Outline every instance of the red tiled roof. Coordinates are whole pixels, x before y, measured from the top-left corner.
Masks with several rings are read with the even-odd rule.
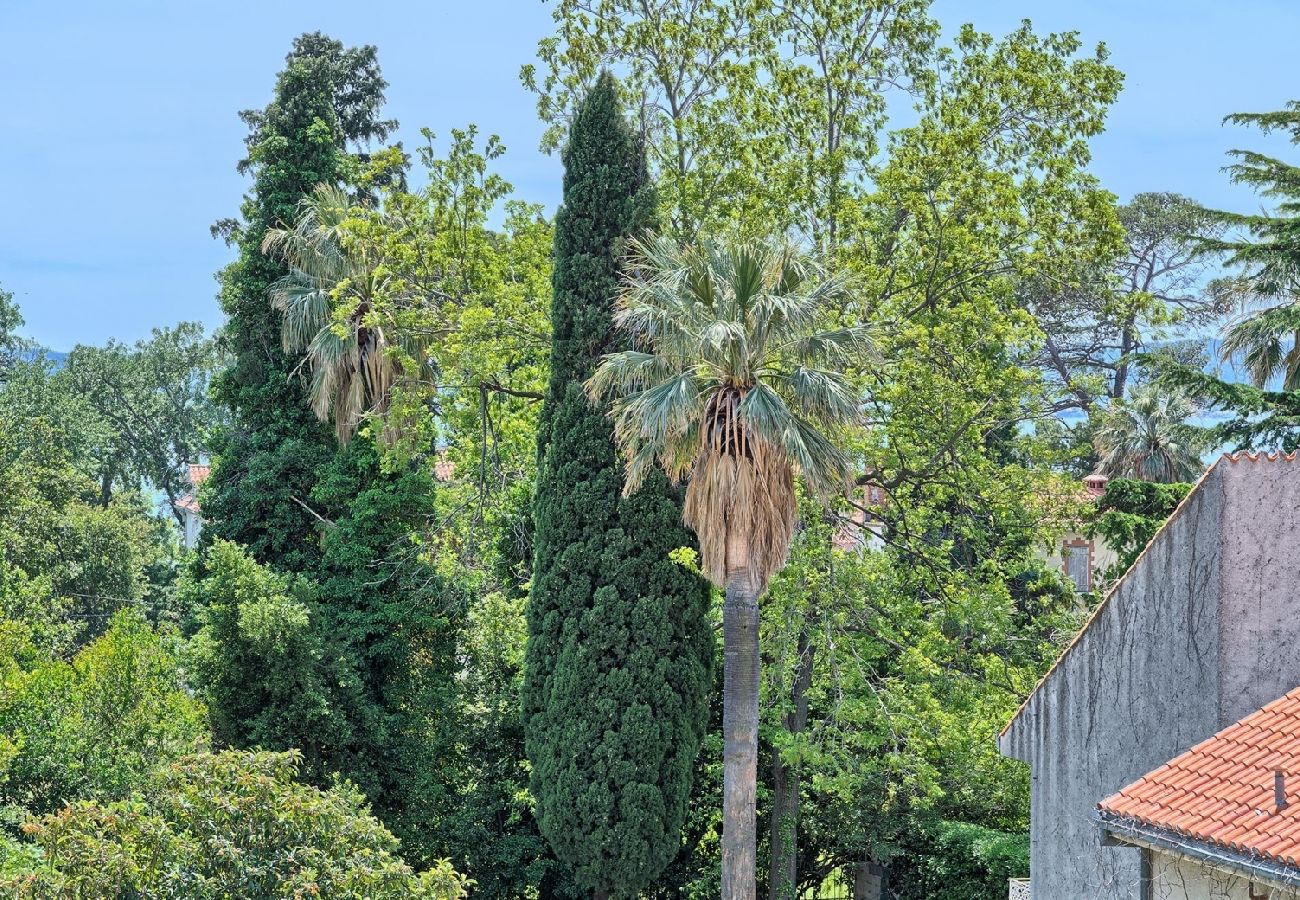
[[[197,514],[201,512],[197,497],[197,492],[199,488],[208,478],[210,474],[210,465],[192,463],[187,465],[189,480],[192,488],[191,492],[180,498],[175,502],[175,507],[180,510]]]
[[[1175,833],[1195,841],[1295,866],[1300,864],[1300,687],[1225,729],[1098,804],[1102,817],[1120,817]],[[1283,772],[1286,805],[1279,809],[1275,802],[1275,772]]]
[[[454,476],[454,466],[448,457],[446,453],[441,453],[437,459],[434,468],[435,479],[444,483],[450,482]]]
[[[1262,453],[1256,452],[1242,451],[1235,453],[1225,453],[1224,457],[1231,463],[1237,463],[1243,460],[1251,462],[1257,462],[1261,459],[1270,462],[1282,461],[1293,462],[1297,459],[1297,451],[1286,454],[1278,452],[1270,452]]]

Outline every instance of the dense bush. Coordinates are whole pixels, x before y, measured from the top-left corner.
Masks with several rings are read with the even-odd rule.
[[[126,796],[159,764],[208,746],[205,710],[183,688],[175,659],[160,636],[133,612],[116,614],[107,632],[66,661],[49,655],[31,642],[31,629],[19,622],[0,622],[0,782],[0,800],[10,817],[48,812],[76,799],[115,800]]]
[[[1029,869],[1029,839],[1026,833],[1010,833],[968,823],[940,821],[922,825],[910,834],[903,856],[890,864],[889,871],[889,891],[894,900],[1003,900],[1007,895],[1008,879],[1027,877]]]
[[[1159,483],[1128,479],[1113,479],[1107,484],[1105,493],[1098,502],[1094,519],[1090,526],[1093,533],[1101,535],[1117,555],[1117,562],[1103,575],[1108,581],[1117,578],[1130,567],[1194,485],[1184,483]]]
[[[317,897],[326,900],[450,900],[464,896],[467,882],[444,862],[418,874],[398,857],[398,842],[370,813],[361,794],[345,784],[322,791],[295,780],[302,757],[295,752],[197,754],[164,767],[147,787],[128,800],[111,803],[77,802],[25,826],[45,855],[42,862],[0,883],[17,898],[181,898],[205,900]]]

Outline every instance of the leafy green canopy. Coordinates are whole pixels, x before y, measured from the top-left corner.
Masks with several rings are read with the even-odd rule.
[[[131,800],[110,803],[76,802],[31,824],[28,829],[45,854],[30,870],[0,882],[14,897],[35,900],[71,897],[181,897],[204,900],[239,897],[251,900],[306,896],[346,900],[455,900],[464,896],[469,883],[444,861],[419,874],[398,857],[398,841],[369,813],[362,794],[342,784],[324,791],[296,782],[300,760],[298,753],[227,753],[194,755],[168,765]]]
[[[623,498],[623,478],[605,411],[589,403],[582,386],[604,351],[615,348],[612,309],[626,237],[648,225],[652,202],[639,149],[622,116],[613,79],[603,76],[577,113],[565,153],[564,203],[556,219],[551,371],[538,437],[540,467],[534,508],[535,548],[523,701],[526,741],[541,832],[584,887],[613,896],[631,897],[654,883],[678,849],[695,760],[702,735],[713,653],[706,584],[669,558],[673,550],[689,544],[677,499],[662,476],[647,479],[639,492]]]
[[[180,524],[182,515],[175,503],[191,490],[187,464],[200,461],[213,429],[219,424],[222,415],[209,396],[209,382],[220,361],[215,341],[206,335],[201,324],[191,322],[164,329],[154,329],[150,339],[127,345],[112,341],[102,347],[77,345],[69,354],[60,370],[53,377],[53,388],[69,395],[79,414],[74,426],[84,434],[87,473],[99,483],[102,502],[107,502],[113,490],[132,491],[146,483],[164,494]]]
[[[153,517],[138,494],[120,494],[104,505],[96,486],[77,469],[69,449],[69,432],[43,419],[7,413],[9,391],[0,391],[0,518],[0,616],[28,624],[39,646],[61,654],[105,630],[112,612],[126,605],[139,605],[154,612],[166,603],[166,584],[171,575],[169,537],[164,526]],[[40,374],[31,382],[43,391],[49,382]]]
[[[376,479],[377,452],[371,442],[357,440],[322,471],[312,500],[324,508],[343,510],[322,535],[322,563],[310,576],[286,574],[257,563],[242,547],[217,539],[209,548],[194,579],[186,584],[186,605],[198,611],[200,628],[191,644],[191,663],[201,693],[210,705],[216,741],[238,747],[300,748],[310,778],[324,784],[338,771],[364,790],[386,823],[420,854],[431,850],[440,814],[453,806],[446,787],[455,776],[445,768],[455,735],[450,726],[460,609],[442,606],[441,582],[420,559],[411,535],[430,514],[434,494],[429,476],[416,471]]]
[[[1092,533],[1101,535],[1118,556],[1117,561],[1111,570],[1102,575],[1108,580],[1117,578],[1131,566],[1157,532],[1192,488],[1192,483],[1155,483],[1144,480],[1117,478],[1109,481],[1104,494],[1098,502],[1090,529]]]
[[[382,326],[396,370],[382,420],[385,465],[440,473],[426,543],[408,548],[437,573],[443,590],[437,609],[464,609],[466,617],[454,647],[425,670],[436,679],[443,661],[457,664],[454,697],[441,704],[437,728],[453,735],[457,753],[438,753],[439,766],[416,763],[426,780],[449,785],[441,811],[428,814],[420,837],[403,832],[404,845],[450,856],[474,876],[478,895],[512,897],[534,891],[556,898],[572,895],[572,877],[550,851],[533,815],[519,702],[525,639],[525,590],[532,561],[532,487],[537,467],[537,424],[549,361],[552,230],[538,206],[508,199],[512,189],[492,168],[505,149],[494,135],[481,138],[473,126],[451,130],[444,157],[438,153],[431,131],[419,151],[426,184],[419,192],[409,192],[399,178],[384,178],[378,204],[353,204],[336,230],[338,246],[364,279],[344,281],[333,290],[330,331],[357,345],[361,327]],[[375,156],[368,167],[377,173],[399,161]],[[501,229],[488,227],[496,212],[504,216]]]
[[[46,814],[76,800],[120,800],[142,784],[156,765],[208,747],[206,709],[186,691],[174,651],[174,637],[159,636],[133,610],[116,613],[108,630],[69,659],[60,659],[34,643],[32,628],[14,620],[0,621],[0,806],[11,821],[15,814]]]

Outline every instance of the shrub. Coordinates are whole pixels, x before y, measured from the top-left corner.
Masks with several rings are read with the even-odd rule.
[[[23,873],[0,881],[19,900],[92,897],[107,898],[186,898],[192,900],[296,898],[309,897],[326,900],[454,900],[464,896],[468,883],[444,861],[419,874],[398,857],[398,841],[371,815],[360,792],[345,784],[323,791],[296,781],[302,757],[296,752],[230,752],[196,754],[163,767],[147,787],[127,800],[110,803],[77,802],[25,826],[43,853],[42,861]]]

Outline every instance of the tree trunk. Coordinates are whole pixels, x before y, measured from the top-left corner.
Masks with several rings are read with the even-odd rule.
[[[756,793],[759,690],[758,587],[742,569],[731,574],[726,589],[723,618],[724,642],[724,700],[723,722],[724,750],[723,803],[723,833],[721,843],[722,900],[756,900]]]
[[[1112,399],[1123,399],[1127,384],[1130,366],[1128,355],[1132,353],[1137,339],[1134,325],[1130,323],[1123,328],[1120,350],[1120,361],[1116,367],[1111,394]]]
[[[796,900],[798,881],[798,829],[800,810],[801,782],[799,765],[786,765],[779,751],[774,750],[772,766],[773,778],[773,804],[770,843],[769,900]],[[786,714],[784,723],[786,730],[795,735],[801,734],[806,726],[808,715],[808,692],[811,682],[813,652],[806,627],[799,632],[797,647],[798,656],[792,689],[792,707]]]
[[[882,900],[883,892],[883,868],[872,860],[867,859],[860,862],[857,867],[852,894],[853,900]]]

